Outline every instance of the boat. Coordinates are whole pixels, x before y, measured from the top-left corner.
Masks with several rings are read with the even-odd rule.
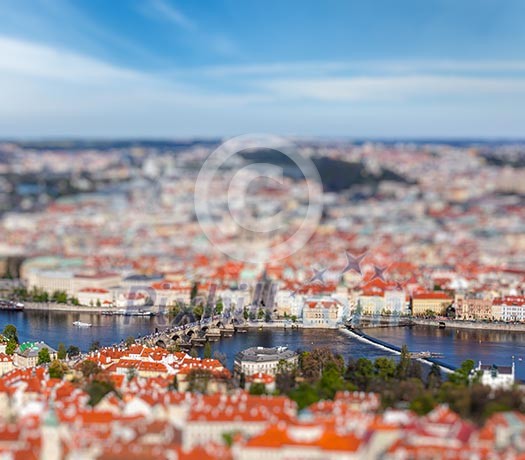
[[[150,317],[155,315],[155,313],[150,311],[140,310],[128,310],[123,313],[124,316],[133,316]]]
[[[25,307],[23,303],[11,301],[0,300],[0,310],[17,311],[23,311]]]
[[[93,324],[79,321],[74,321],[73,324],[74,325],[78,327],[85,328],[93,326],[91,325]]]

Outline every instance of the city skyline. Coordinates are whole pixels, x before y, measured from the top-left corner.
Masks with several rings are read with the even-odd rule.
[[[0,7],[4,20],[0,28],[0,95],[3,101],[0,111],[0,138],[117,137],[177,138],[230,136],[250,132],[270,132],[284,135],[371,138],[520,138],[525,104],[525,35],[520,23],[525,7],[521,2],[466,1],[459,4],[446,1],[420,2],[330,2],[330,9],[312,4],[307,8],[295,2],[260,6],[255,3],[192,3],[163,0],[106,4],[99,2],[4,2]]]

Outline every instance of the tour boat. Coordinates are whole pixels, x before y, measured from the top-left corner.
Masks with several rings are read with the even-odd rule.
[[[74,321],[73,324],[74,325],[78,327],[83,327],[81,328],[87,327],[91,327],[92,325],[93,324],[79,321]]]

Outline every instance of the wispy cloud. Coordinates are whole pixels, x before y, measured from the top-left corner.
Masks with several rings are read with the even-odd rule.
[[[159,22],[172,24],[190,34],[193,39],[191,42],[192,46],[204,48],[220,55],[227,56],[239,55],[239,48],[237,43],[223,33],[214,32],[200,26],[197,21],[190,18],[179,8],[172,3],[165,0],[151,0],[139,3],[138,9],[145,17]]]
[[[178,8],[164,0],[151,0],[147,3],[142,4],[143,10],[148,12],[155,16],[157,19],[167,21],[189,30],[194,30],[197,28],[196,23],[191,20]]]
[[[525,73],[525,60],[393,60],[385,59],[383,60],[320,61],[258,63],[239,65],[217,66],[199,68],[195,70],[210,76],[246,76],[261,77],[285,75],[297,75],[308,76],[313,75],[364,74],[372,75],[423,74],[436,74],[455,75],[467,73],[488,74]]]
[[[443,133],[501,135],[520,134],[525,104],[525,76],[516,62],[507,63],[520,74],[513,76],[494,74],[494,69],[501,69],[501,63],[472,64],[469,68],[477,68],[477,75],[455,70],[452,74],[403,72],[390,74],[383,65],[379,74],[361,67],[362,76],[346,69],[344,63],[326,62],[320,74],[308,74],[304,69],[320,67],[309,63],[242,66],[220,68],[224,75],[230,72],[227,89],[220,86],[218,78],[198,78],[190,71],[170,76],[132,69],[66,49],[0,35],[0,137],[27,133],[58,135],[146,135],[173,136],[207,134],[234,134],[253,131],[362,135],[403,135],[417,132],[430,135]]]
[[[460,77],[425,75],[412,75],[396,77],[342,77],[311,79],[277,79],[268,81],[262,84],[273,93],[286,98],[310,99],[328,102],[375,102],[380,101],[385,103],[398,101],[402,102],[420,97],[433,98],[476,96],[481,98],[492,95],[501,96],[512,96],[525,95],[525,78],[515,78],[503,77],[493,78],[464,76]]]

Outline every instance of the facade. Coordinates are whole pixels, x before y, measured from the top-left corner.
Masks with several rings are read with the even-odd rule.
[[[489,320],[496,319],[493,310],[493,302],[489,297],[477,295],[456,295],[454,304],[456,311],[456,318],[466,320]]]
[[[302,295],[292,295],[292,292],[288,290],[279,290],[276,295],[275,304],[276,309],[278,318],[302,318],[303,305],[304,301]]]
[[[13,365],[13,357],[6,354],[2,352],[0,352],[0,376],[12,370],[14,366]]]
[[[412,314],[415,316],[422,316],[431,311],[433,314],[445,316],[446,310],[452,303],[454,299],[447,293],[439,291],[416,293],[412,295]]]
[[[111,292],[107,289],[99,288],[83,288],[78,293],[78,300],[80,305],[91,306],[108,306],[113,304]]]
[[[76,273],[66,270],[62,271],[46,270],[35,270],[28,272],[27,277],[28,289],[38,288],[51,294],[56,291],[65,291],[68,296],[77,296],[80,291],[86,288],[108,289],[119,284],[122,281],[120,275],[113,273]]]
[[[269,394],[273,393],[276,388],[276,381],[274,375],[259,373],[257,373],[246,377],[245,388],[248,392],[253,384],[261,384],[265,386],[265,391]]]
[[[304,301],[302,318],[304,327],[335,328],[342,323],[343,307],[337,300],[330,297],[310,297]]]
[[[525,297],[521,296],[507,296],[494,299],[493,304],[493,314],[497,320],[512,322],[517,321],[525,321]]]
[[[480,383],[490,387],[493,389],[509,389],[514,385],[515,379],[515,366],[513,361],[512,366],[483,365],[480,361],[476,370],[481,373],[481,378]]]
[[[17,367],[33,367],[37,365],[39,352],[44,348],[48,349],[51,360],[57,359],[57,351],[50,346],[42,342],[26,342],[19,345],[18,349],[15,351],[13,359],[14,365]]]
[[[387,290],[386,291],[374,292],[366,291],[358,297],[358,312],[365,315],[399,315],[406,314],[406,296],[403,290]]]
[[[297,366],[298,362],[298,354],[294,351],[290,350],[285,347],[275,347],[271,348],[259,347],[251,347],[236,354],[234,364],[234,373],[238,378],[242,375],[249,376],[255,374],[266,374],[275,375],[280,362],[284,361],[291,366]]]

